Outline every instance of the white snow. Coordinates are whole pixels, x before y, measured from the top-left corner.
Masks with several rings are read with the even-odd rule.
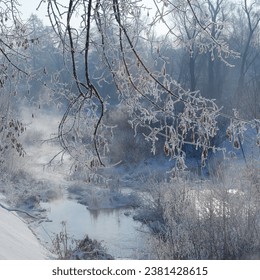
[[[36,237],[25,222],[14,212],[10,212],[1,207],[0,208],[0,260],[39,260],[50,259],[51,255],[39,242]]]

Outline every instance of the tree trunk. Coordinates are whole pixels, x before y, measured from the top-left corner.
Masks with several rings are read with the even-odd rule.
[[[190,72],[190,89],[192,92],[196,90],[196,84],[195,69],[195,58],[192,56],[190,56],[189,66]]]

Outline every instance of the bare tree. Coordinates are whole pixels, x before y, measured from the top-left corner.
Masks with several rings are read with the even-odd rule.
[[[188,51],[189,59],[190,87],[191,91],[195,91],[197,84],[197,88],[202,90],[204,96],[220,100],[223,86],[224,71],[222,71],[226,66],[217,55],[216,42],[219,44],[225,40],[228,34],[227,33],[224,26],[228,26],[228,10],[231,8],[229,4],[222,1],[208,1],[193,1],[192,5],[186,0],[182,6],[182,10],[171,14],[172,20],[176,25],[175,29],[177,30],[176,35],[183,47]],[[206,79],[198,85],[200,73],[202,72]],[[231,67],[231,62],[227,64]],[[211,43],[213,39],[214,44]],[[206,72],[202,70],[205,68]]]
[[[172,12],[172,21],[176,24],[176,28],[178,31],[176,34],[176,36],[181,44],[182,44],[187,51],[189,56],[189,61],[188,65],[189,65],[190,85],[190,89],[193,93],[196,89],[198,72],[196,68],[196,61],[200,52],[199,45],[202,41],[202,34],[201,29],[198,22],[205,22],[205,12],[204,5],[200,5],[198,1],[194,6],[194,10],[192,12],[189,5],[187,1],[185,6],[183,6],[182,11],[174,14]]]
[[[257,1],[253,1],[249,3],[249,1],[245,0],[244,0],[242,4],[242,9],[244,12],[246,19],[246,28],[247,30],[243,48],[241,55],[241,61],[239,77],[238,82],[237,93],[237,97],[240,99],[242,96],[244,88],[245,82],[245,76],[249,69],[252,64],[257,57],[259,53],[253,53],[251,52],[252,46],[254,43],[257,31],[259,27],[260,19],[260,7],[258,2]]]
[[[227,15],[228,11],[224,5],[224,1],[223,0],[219,0],[213,1],[208,0],[207,2],[208,6],[208,10],[210,15],[210,19],[212,23],[211,25],[210,32],[211,37],[215,39],[215,40],[219,40],[222,36],[223,39],[222,32],[226,23],[227,25]],[[220,97],[221,93],[220,86],[221,82],[219,78],[221,77],[220,68],[220,63],[215,59],[217,55],[213,55],[209,54],[208,59],[208,83],[207,90],[211,98],[216,98]]]
[[[59,140],[64,150],[77,160],[83,160],[85,165],[90,169],[105,165],[105,154],[108,142],[107,136],[112,130],[104,121],[104,115],[109,111],[109,93],[103,97],[97,87],[91,72],[89,63],[92,51],[99,54],[99,59],[96,63],[96,67],[106,67],[109,71],[121,102],[126,106],[126,114],[129,114],[129,121],[136,132],[139,127],[147,129],[143,139],[151,143],[151,152],[156,153],[156,143],[160,137],[164,137],[164,152],[176,162],[176,166],[173,172],[185,168],[185,155],[184,146],[188,144],[193,145],[201,151],[201,161],[204,166],[209,150],[214,152],[219,149],[211,143],[218,131],[217,117],[221,115],[232,120],[228,132],[230,140],[236,140],[237,135],[242,134],[247,121],[241,120],[237,112],[233,117],[223,114],[214,101],[202,97],[199,93],[184,89],[167,71],[168,58],[162,55],[158,44],[154,61],[162,65],[160,72],[149,65],[147,56],[143,55],[139,50],[141,43],[151,40],[151,30],[161,22],[167,27],[166,37],[176,39],[175,31],[166,19],[169,14],[181,13],[186,14],[188,6],[195,25],[204,38],[199,44],[200,52],[210,52],[212,60],[216,56],[225,63],[229,64],[225,57],[238,55],[231,51],[225,41],[219,37],[219,27],[214,19],[220,12],[221,1],[217,1],[216,7],[209,2],[212,13],[212,18],[209,22],[199,19],[195,8],[200,6],[196,1],[153,1],[156,12],[150,21],[142,21],[144,14],[148,14],[149,10],[143,5],[142,1],[96,0],[85,1],[81,0],[70,0],[67,6],[57,0],[47,2],[48,13],[52,26],[62,43],[65,56],[70,57],[72,74],[77,91],[71,92],[69,96],[69,105],[61,121],[59,128]],[[84,77],[79,73],[78,62],[84,58]],[[101,75],[98,80],[99,85],[105,85],[107,79],[106,75]],[[78,29],[75,25],[77,18],[81,20]]]
[[[241,27],[244,33],[240,34],[242,40],[241,53],[241,60],[239,68],[239,73],[236,91],[235,93],[236,99],[238,103],[237,105],[239,108],[239,104],[238,100],[244,104],[247,100],[249,98],[248,93],[250,91],[248,82],[250,83],[252,82],[250,78],[249,72],[253,67],[255,62],[259,56],[259,52],[256,48],[259,38],[258,38],[260,18],[260,7],[258,1],[250,1],[244,0],[241,4],[242,10],[240,16],[243,21],[243,25]],[[254,98],[256,102],[258,100]]]
[[[12,105],[12,99],[17,93],[17,87],[18,79],[22,76],[27,76],[26,67],[27,56],[24,51],[28,48],[29,42],[27,38],[25,26],[21,23],[18,2],[15,0],[8,0],[0,2],[0,62],[0,101],[1,105],[0,116],[0,155],[1,167],[5,167],[8,165],[8,161],[10,154],[15,149],[20,156],[24,155],[24,151],[22,145],[18,140],[19,135],[24,132],[25,128],[23,124],[18,120]]]
[[[22,22],[20,18],[19,5],[16,0],[9,0],[5,1],[1,1],[0,6],[0,20],[1,24],[0,29],[1,36],[0,43],[0,50],[2,62],[1,69],[4,74],[7,66],[10,65],[16,70],[25,74],[27,72],[17,64],[17,58],[26,60],[26,56],[23,54],[23,50],[27,48],[29,43],[27,37],[25,26]],[[3,85],[5,78],[1,76],[1,84]]]

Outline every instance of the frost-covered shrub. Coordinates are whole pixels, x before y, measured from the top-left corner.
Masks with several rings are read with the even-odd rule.
[[[111,255],[106,252],[106,250],[101,243],[96,240],[94,240],[90,239],[87,235],[81,240],[79,241],[76,247],[72,252],[72,253],[70,257],[71,260],[112,260],[114,259]]]
[[[260,229],[260,196],[259,187],[260,179],[259,177],[260,171],[259,167],[242,168],[237,172],[239,168],[236,165],[236,173],[226,173],[220,179],[216,178],[210,181],[193,181],[179,178],[171,182],[170,184],[166,183],[160,187],[160,197],[157,192],[154,197],[160,207],[156,206],[160,211],[160,217],[158,221],[161,224],[157,231],[154,230],[154,220],[152,224],[151,236],[152,244],[155,253],[159,259],[231,259],[260,258],[260,243],[259,239]],[[150,209],[155,209],[153,201]]]
[[[70,236],[67,230],[65,221],[61,222],[62,228],[60,234],[56,234],[52,241],[53,245],[52,251],[57,255],[58,259],[64,260],[68,259],[73,260],[87,260],[85,259],[92,260],[110,260],[114,258],[106,252],[106,250],[100,242],[91,239],[86,235],[82,240],[78,240]]]

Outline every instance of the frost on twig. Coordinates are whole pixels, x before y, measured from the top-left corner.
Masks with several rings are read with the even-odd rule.
[[[156,11],[152,21],[147,24],[142,19],[142,14],[148,12],[141,1],[106,1],[102,0],[84,1],[76,1],[70,0],[68,6],[58,5],[58,1],[48,1],[48,11],[52,26],[61,40],[66,58],[70,58],[72,75],[76,92],[70,100],[59,127],[59,139],[62,146],[77,161],[84,162],[89,169],[95,169],[105,165],[105,157],[109,147],[108,143],[112,128],[105,124],[104,117],[109,111],[111,104],[109,100],[109,91],[102,95],[96,85],[100,87],[112,82],[121,103],[129,116],[130,122],[136,133],[138,128],[145,128],[144,139],[151,144],[151,152],[155,155],[157,147],[156,143],[163,138],[163,149],[166,155],[175,162],[176,170],[186,169],[186,160],[185,145],[193,145],[201,154],[201,166],[205,166],[210,151],[214,152],[220,149],[214,146],[214,139],[219,131],[218,117],[223,114],[214,100],[205,98],[197,91],[192,91],[183,87],[169,70],[169,57],[161,54],[160,43],[152,34],[153,27],[159,22],[166,24],[168,31],[166,37],[171,44],[181,41],[191,52],[192,57],[195,48],[201,53],[208,52],[211,56],[211,60],[218,59],[230,66],[229,57],[238,57],[237,53],[232,51],[221,35],[222,30],[225,23],[224,18],[219,22],[207,17],[204,7],[200,7],[196,1],[153,1]],[[230,117],[231,123],[228,128],[227,133],[235,147],[239,148],[238,136],[242,140],[245,124],[235,112],[235,117]],[[178,16],[186,23],[186,27],[192,27],[194,36],[186,39],[176,35],[174,28],[170,26],[166,20],[169,15]],[[73,25],[73,19],[76,14],[82,14],[81,29],[80,33]],[[95,65],[97,76],[90,72],[90,58],[93,53],[97,61]],[[84,78],[78,67],[79,61],[84,58]],[[65,15],[67,20],[65,26],[61,20]],[[151,54],[146,51],[151,49]]]
[[[234,118],[230,120],[230,123],[226,131],[226,136],[229,140],[229,141],[233,143],[234,148],[239,149],[240,147],[240,143],[243,144],[244,140],[244,133],[246,130],[246,125],[247,123],[239,118],[239,114],[237,110],[234,110]]]

